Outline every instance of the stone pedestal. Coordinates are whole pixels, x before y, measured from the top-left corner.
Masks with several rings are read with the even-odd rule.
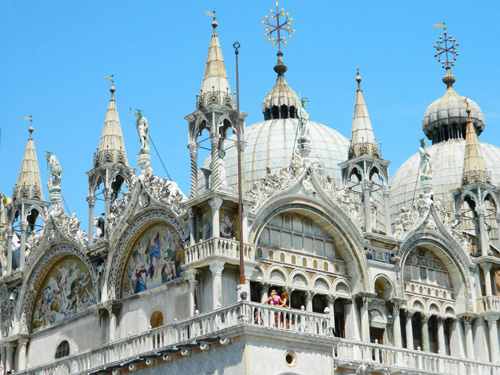
[[[62,199],[61,187],[52,187],[54,188],[49,188],[49,199],[52,204],[54,204],[61,203]]]
[[[151,160],[150,151],[148,150],[142,149],[138,151],[137,164],[140,166],[142,170],[144,170],[150,167]]]
[[[426,177],[422,176],[424,177],[421,177],[420,184],[423,191],[423,196],[425,200],[429,203],[431,202],[432,190],[433,187],[432,178]]]
[[[298,142],[298,149],[301,156],[305,158],[306,157],[308,157],[311,151],[311,141],[305,138],[299,138],[297,142]]]

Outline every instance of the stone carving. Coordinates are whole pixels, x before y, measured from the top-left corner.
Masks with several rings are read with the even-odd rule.
[[[148,123],[147,118],[143,117],[142,115],[142,111],[138,110],[136,110],[136,114],[135,115],[137,119],[137,129],[141,145],[141,151],[145,151],[145,152],[149,153],[150,150],[149,145]]]
[[[123,198],[117,198],[111,202],[110,209],[109,217],[107,218],[106,223],[107,229],[108,231],[115,227],[119,220],[122,216],[125,210],[126,206],[126,196],[124,192],[123,194]]]
[[[305,164],[303,159],[297,150],[296,150],[292,158],[290,166],[281,168],[278,173],[273,173],[269,167],[266,168],[267,171],[264,179],[255,183],[251,190],[246,193],[257,202],[253,205],[253,209],[258,208],[269,197],[279,191],[285,190],[301,176],[305,169]]]
[[[49,167],[49,180],[47,185],[50,190],[57,188],[61,189],[61,185],[62,171],[60,165],[55,155],[50,152],[46,152],[46,157]]]
[[[169,206],[172,210],[178,214],[182,214],[186,212],[182,207],[182,205],[187,199],[176,183],[164,178],[163,179],[155,175],[151,167],[149,167],[140,177],[143,183],[143,185],[150,195],[155,199]],[[146,207],[150,203],[144,199],[141,201],[142,193],[139,199],[140,199],[141,206]]]
[[[53,204],[52,209],[44,208],[43,211],[45,218],[51,218],[56,227],[60,230],[62,234],[74,240],[81,245],[85,246],[87,242],[87,235],[85,231],[79,229],[80,222],[74,213],[70,217],[65,213],[61,203],[59,202]],[[39,237],[43,237],[46,230],[47,222],[39,235],[32,235],[32,248],[34,249],[39,242]],[[53,229],[50,229],[49,238],[55,238],[55,234]]]

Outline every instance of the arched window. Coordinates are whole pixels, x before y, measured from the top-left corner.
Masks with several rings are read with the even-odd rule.
[[[61,342],[57,348],[56,355],[55,353],[55,358],[58,359],[69,356],[70,348],[68,341],[65,340]]]
[[[152,315],[150,321],[151,328],[155,328],[163,326],[163,315],[161,311],[155,311]]]

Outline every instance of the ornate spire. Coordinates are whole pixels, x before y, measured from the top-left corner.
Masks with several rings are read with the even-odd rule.
[[[349,158],[353,158],[365,154],[373,156],[380,157],[379,149],[378,149],[371,124],[368,112],[361,87],[361,78],[358,68],[356,79],[358,86],[353,117],[349,154]]]
[[[464,159],[464,165],[462,182],[464,185],[476,182],[489,182],[490,178],[483,158],[480,145],[475,128],[471,119],[471,110],[468,101],[466,100],[468,119],[466,131],[466,139]]]
[[[32,116],[29,116],[28,120],[30,121],[29,133],[30,133],[26,147],[19,174],[18,180],[14,188],[13,199],[30,199],[43,201],[44,199],[42,186],[39,167],[37,159],[34,140],[32,136],[34,129],[32,123]]]
[[[231,91],[222,53],[218,36],[216,32],[217,24],[215,16],[215,12],[213,12],[213,23],[212,21],[213,33],[211,39],[202,83],[201,90],[197,104],[197,108],[213,104],[234,108],[233,100],[231,95]]]
[[[118,113],[114,96],[115,88],[113,83],[110,88],[111,96],[108,106],[103,128],[97,153],[94,163],[94,167],[107,163],[114,163],[121,164],[128,166],[127,156]]]

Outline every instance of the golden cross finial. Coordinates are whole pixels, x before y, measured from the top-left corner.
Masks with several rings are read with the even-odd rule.
[[[444,21],[442,24],[435,24],[434,27],[437,28],[444,28],[444,39],[441,35],[434,46],[436,49],[437,53],[435,56],[442,65],[443,68],[448,69],[452,66],[454,66],[454,62],[459,54],[456,51],[456,47],[460,46],[456,41],[451,35],[447,37],[447,32]],[[443,61],[441,60],[441,56],[444,52],[445,56],[445,60]]]
[[[289,17],[289,13],[285,13],[284,7],[279,11],[278,0],[276,0],[276,10],[270,10],[271,15],[270,20],[276,19],[276,24],[270,23],[268,16],[265,16],[265,20],[260,23],[266,26],[266,32],[265,37],[268,38],[268,41],[273,43],[273,47],[274,46],[278,45],[279,51],[281,51],[281,43],[287,46],[286,37],[281,35],[287,33],[290,40],[295,31],[290,29],[291,23],[293,19]],[[275,37],[273,37],[273,32],[276,32]],[[285,21],[280,21],[280,16],[283,20]]]

